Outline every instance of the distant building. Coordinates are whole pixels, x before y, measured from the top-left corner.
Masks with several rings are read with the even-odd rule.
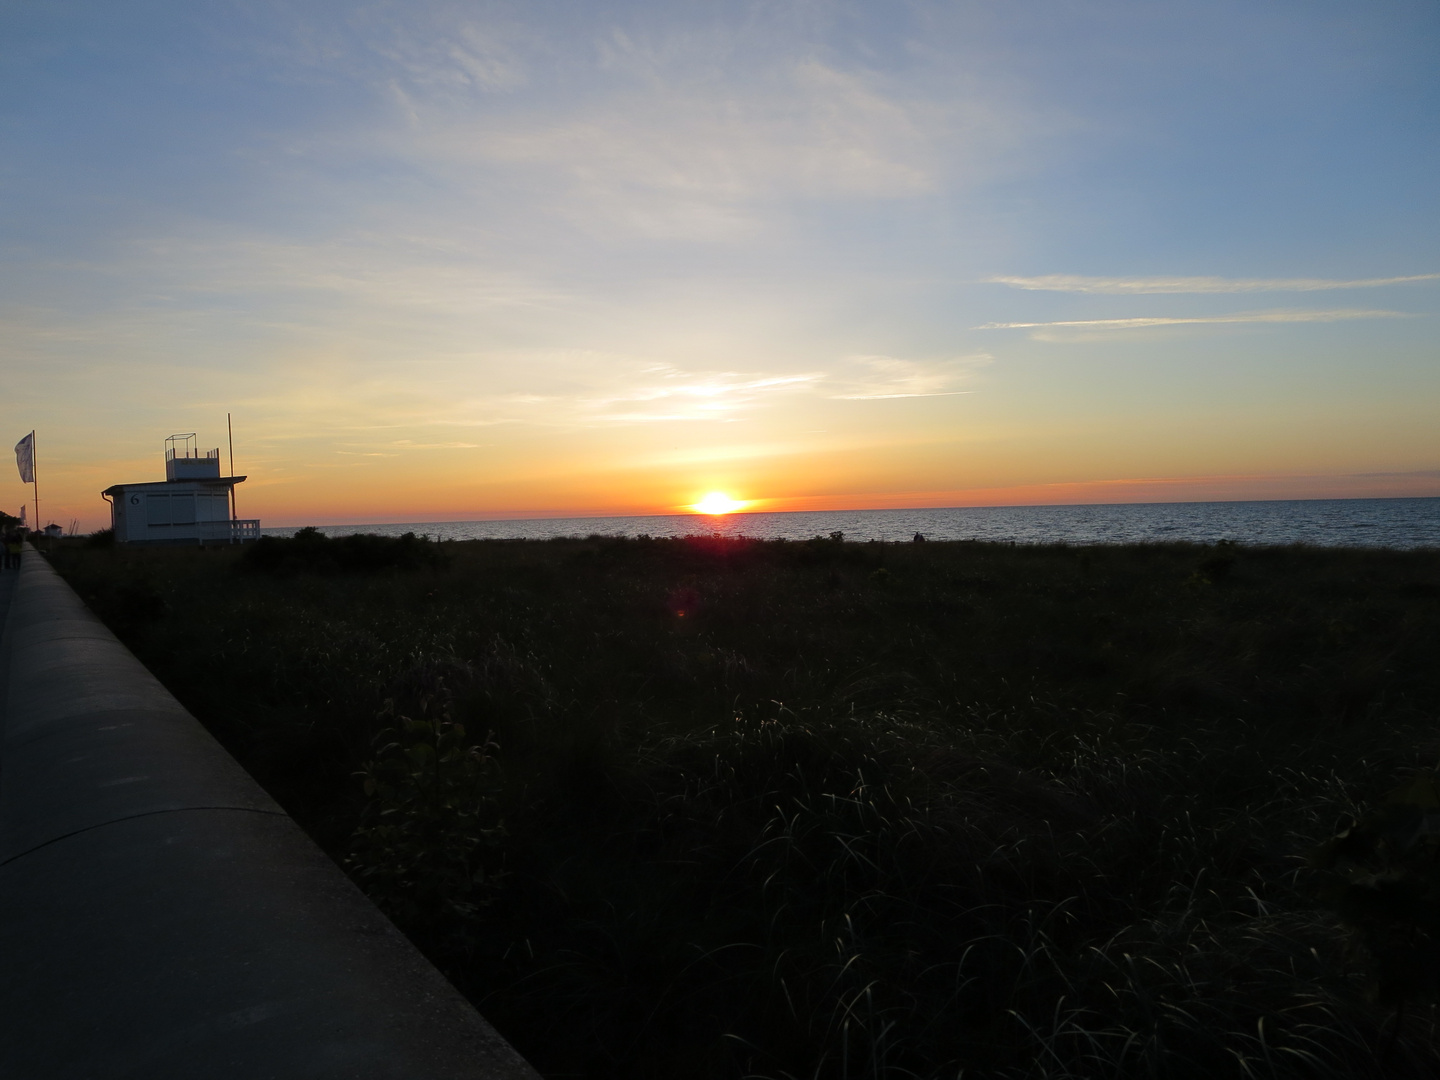
[[[201,454],[194,446],[195,433],[173,435],[165,440],[166,481],[115,485],[101,493],[111,503],[113,532],[117,542],[151,544],[189,544],[234,543],[259,538],[259,519],[235,519],[232,514],[234,486],[246,480],[246,476],[221,476],[219,448]]]
[[[58,524],[52,522],[43,528],[43,536],[53,539],[60,538],[64,535],[64,528]]]

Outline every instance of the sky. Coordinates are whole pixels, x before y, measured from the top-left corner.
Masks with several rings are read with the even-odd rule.
[[[233,415],[239,514],[272,525],[679,512],[713,490],[766,510],[1440,494],[1440,4],[1417,2],[754,2],[87,2],[33,1],[0,6],[0,437],[37,432],[41,517],[88,530],[109,524],[103,487],[162,478],[164,437],[189,430],[227,455],[226,413]],[[31,492],[6,465],[0,507],[12,513]]]

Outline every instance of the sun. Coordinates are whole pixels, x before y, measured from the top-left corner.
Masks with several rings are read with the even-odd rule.
[[[746,506],[748,502],[733,500],[728,494],[721,492],[709,492],[690,508],[705,515],[725,515],[741,509]]]

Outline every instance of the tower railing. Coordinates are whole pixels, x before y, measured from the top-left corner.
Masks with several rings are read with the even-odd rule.
[[[195,530],[201,543],[238,543],[256,540],[260,535],[260,519],[234,519],[208,522],[197,522],[192,525],[181,526],[188,532],[191,528]]]

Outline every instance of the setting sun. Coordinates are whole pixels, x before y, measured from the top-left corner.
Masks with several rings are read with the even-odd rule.
[[[749,503],[731,499],[726,493],[718,492],[710,492],[690,508],[702,514],[713,515],[722,515],[732,513],[745,507]]]

